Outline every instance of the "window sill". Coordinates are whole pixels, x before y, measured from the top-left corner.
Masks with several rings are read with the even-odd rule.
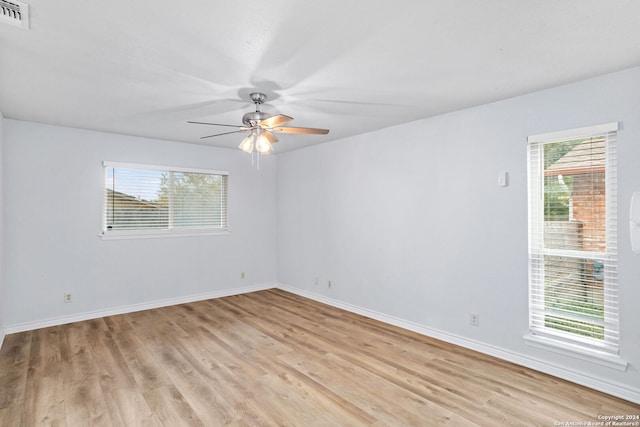
[[[550,351],[594,363],[603,366],[621,371],[625,371],[629,363],[616,355],[600,352],[596,350],[586,349],[578,345],[555,339],[531,334],[527,334],[523,338],[526,344],[538,348]]]
[[[117,231],[108,233],[100,233],[99,236],[102,240],[114,240],[137,239],[162,238],[185,237],[220,235],[224,235],[229,234],[229,228],[225,229],[205,230],[200,231],[198,230],[186,230],[182,231],[170,230],[161,230],[143,231],[127,232]]]

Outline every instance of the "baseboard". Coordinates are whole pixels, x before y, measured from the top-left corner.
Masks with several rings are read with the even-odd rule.
[[[476,351],[572,382],[639,404],[640,404],[640,389],[607,381],[586,375],[581,372],[557,366],[535,358],[454,334],[432,328],[382,313],[304,290],[283,284],[278,284],[276,288],[338,308],[361,315],[433,338]]]
[[[32,330],[92,319],[121,314],[193,302],[236,295],[274,288],[276,284],[261,284],[245,287],[229,289],[200,294],[191,295],[123,306],[102,310],[81,313],[68,316],[63,316],[19,324],[9,325],[5,328],[4,333],[9,334]]]

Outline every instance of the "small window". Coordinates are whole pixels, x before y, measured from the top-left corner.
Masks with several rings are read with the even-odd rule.
[[[618,324],[616,222],[616,155],[615,144],[617,127],[617,123],[529,137],[528,165],[529,169],[529,323],[530,333],[534,336],[551,338],[557,342],[563,342],[588,353],[593,351],[617,354],[619,338]]]
[[[105,178],[103,221],[102,236],[107,237],[135,237],[205,233],[217,233],[228,230],[227,213],[227,172],[104,162]]]

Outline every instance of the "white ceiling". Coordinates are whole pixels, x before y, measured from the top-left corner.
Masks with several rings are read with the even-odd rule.
[[[640,1],[634,0],[396,0],[392,1],[328,0],[315,1],[271,0],[216,1],[210,0],[159,1],[141,0],[26,0],[30,7],[30,30],[26,30],[0,23],[0,111],[8,118],[163,139],[237,148],[243,134],[199,140],[200,136],[231,130],[227,128],[188,124],[186,120],[241,124],[241,115],[254,109],[247,96],[256,89],[268,94],[263,111],[293,116],[292,126],[330,128],[329,135],[281,135],[274,151],[282,152],[522,94],[634,66],[640,65]]]

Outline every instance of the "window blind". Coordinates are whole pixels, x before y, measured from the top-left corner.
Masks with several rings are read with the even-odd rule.
[[[558,133],[529,137],[528,160],[529,182],[529,333],[567,341],[587,349],[617,353],[619,342],[617,268],[616,155],[615,148],[617,123]]]
[[[103,223],[103,233],[107,235],[120,233],[164,231],[193,231],[219,229],[227,229],[227,187],[228,173],[224,172],[142,165],[136,165],[104,162],[105,176]]]

